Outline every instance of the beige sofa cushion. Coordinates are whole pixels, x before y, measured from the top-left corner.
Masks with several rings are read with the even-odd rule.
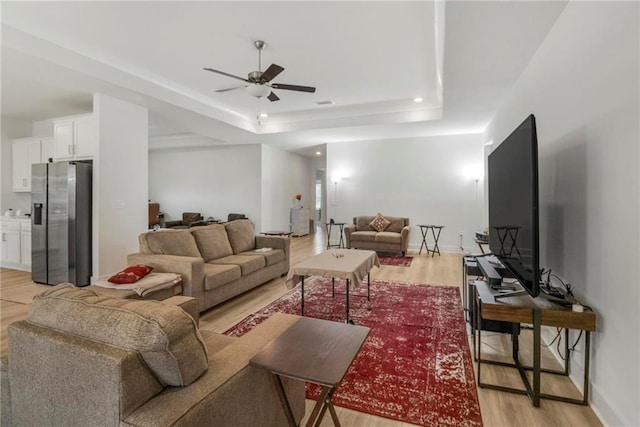
[[[379,232],[375,237],[375,242],[387,243],[400,244],[402,240],[402,237],[400,233],[392,232]]]
[[[239,220],[230,222],[225,224],[226,231],[234,254],[238,254],[244,252],[255,249],[255,233],[252,225],[250,221],[245,219],[246,220]]]
[[[351,241],[354,242],[358,241],[359,242],[375,242],[378,232],[374,231],[356,231],[351,234]]]
[[[405,218],[399,217],[386,217],[390,222],[389,226],[384,230],[387,232],[393,232],[400,233],[405,226]]]
[[[266,262],[266,266],[274,265],[280,262],[284,261],[285,257],[284,251],[280,249],[271,249],[273,250],[263,252],[259,252],[260,255],[264,257]],[[256,253],[255,251],[251,251],[240,254],[241,255],[249,254],[250,255],[255,255]]]
[[[358,231],[376,231],[370,224],[372,220],[376,217],[372,216],[358,216],[360,217],[356,217],[355,222],[357,232]]]
[[[170,255],[194,257],[202,258],[194,237],[190,232],[186,231],[159,231],[146,234],[147,244],[152,253]]]
[[[205,263],[203,268],[204,276],[204,289],[208,291],[212,290],[238,279],[241,277],[241,269],[238,265]]]
[[[266,263],[265,259],[262,255],[256,254],[251,255],[247,254],[242,254],[240,255],[233,255],[211,261],[211,264],[230,264],[237,265],[241,268],[242,276],[245,276],[252,273],[265,267]]]
[[[229,241],[225,227],[222,225],[217,224],[205,227],[199,227],[191,231],[196,241],[198,247],[202,256],[206,262],[233,254],[233,251]]]
[[[87,289],[77,288],[70,284],[60,284],[35,297],[26,321],[45,327],[128,350],[137,351],[150,369],[162,384],[176,386],[184,386],[193,382],[208,369],[208,360],[207,351],[193,318],[178,307],[165,305],[157,301],[138,301],[110,298]]]

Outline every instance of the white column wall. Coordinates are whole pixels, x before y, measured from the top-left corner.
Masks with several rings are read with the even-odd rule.
[[[274,230],[290,230],[290,209],[296,194],[302,194],[302,205],[306,208],[313,209],[313,200],[311,190],[311,164],[310,160],[302,156],[274,147],[262,145],[262,163],[263,167],[262,176],[262,198],[263,226],[261,231]]]
[[[482,135],[477,134],[327,144],[327,222],[331,217],[337,222],[352,223],[354,216],[382,214],[392,216],[409,217],[412,228],[410,234],[410,249],[418,250],[422,241],[419,224],[433,224],[445,226],[438,241],[440,249],[446,251],[460,251],[461,234],[464,251],[479,252],[473,241],[474,233],[482,229],[483,177],[477,183],[470,176],[470,170],[482,170],[483,160],[483,151]],[[336,187],[330,178],[340,174],[342,178],[337,187],[337,200]]]
[[[640,240],[639,115],[640,12],[638,2],[570,2],[565,9],[486,131],[485,138],[499,144],[530,112],[536,115],[539,146],[540,230],[541,267],[550,268],[570,283],[584,303],[592,306],[598,317],[598,331],[592,335],[591,405],[606,425],[640,426],[640,343],[638,307],[640,302],[639,278]],[[571,376],[577,384],[582,385],[584,346],[583,339],[573,354]],[[577,337],[576,333],[571,339],[571,345]]]
[[[98,142],[98,150],[93,163],[93,249],[93,277],[100,276],[118,271],[127,265],[126,255],[138,251],[138,235],[148,228],[148,109],[102,94],[94,94],[94,112]]]

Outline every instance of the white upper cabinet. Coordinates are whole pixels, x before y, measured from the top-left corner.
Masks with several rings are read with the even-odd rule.
[[[51,145],[53,141],[52,139],[31,138],[20,138],[12,141],[12,187],[14,192],[27,192],[31,191],[31,165],[34,164],[45,162],[46,158],[43,161],[42,152],[42,144],[45,143]]]
[[[54,121],[54,141],[55,145],[54,156],[55,160],[89,159],[93,157],[95,153],[96,143],[94,120],[93,115],[70,118],[59,119]]]

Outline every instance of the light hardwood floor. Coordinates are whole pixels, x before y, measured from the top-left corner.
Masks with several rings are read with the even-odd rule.
[[[602,424],[590,407],[543,400],[539,409],[532,407],[527,397],[493,390],[478,389],[478,393],[484,426],[601,426]],[[384,266],[372,269],[371,280],[391,280],[408,283],[423,283],[461,287],[462,279],[461,255],[448,253],[433,257],[424,254],[410,253],[414,258],[411,268]],[[201,314],[200,325],[202,329],[218,332],[223,332],[245,317],[273,301],[288,291],[283,279],[279,278],[207,311]],[[0,269],[0,354],[7,354],[7,325],[25,318],[32,296],[49,287],[32,283],[29,273],[5,269]],[[299,238],[295,237],[291,240],[292,255],[290,263],[295,264],[326,249],[325,235],[320,231],[315,234]],[[412,425],[365,414],[342,408],[336,408],[342,425],[370,427],[399,427]],[[509,337],[503,334],[483,333],[483,356],[498,356],[511,354]],[[483,365],[483,380],[517,387],[522,386],[518,374],[511,369]],[[576,396],[577,390],[568,378],[544,375],[543,380],[543,391]],[[521,351],[523,360],[529,363],[530,353],[526,352],[531,334],[524,330],[521,340]],[[543,349],[543,366],[560,367],[548,350]],[[321,426],[333,425],[330,417],[326,416]],[[309,413],[314,402],[307,400],[307,413]]]

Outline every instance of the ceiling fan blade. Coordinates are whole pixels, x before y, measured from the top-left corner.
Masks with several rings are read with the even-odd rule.
[[[242,77],[237,76],[221,71],[210,68],[204,68],[204,70],[216,73],[229,77],[241,80],[247,82],[249,82],[250,81]]]
[[[280,89],[297,91],[313,93],[315,92],[316,88],[314,87],[295,85],[276,83],[271,84],[272,88]]]
[[[271,64],[263,73],[261,79],[265,81],[265,82],[269,82],[284,70],[284,68],[276,64]]]
[[[280,99],[274,92],[270,92],[270,93],[267,98],[272,102],[278,101]]]
[[[226,92],[230,91],[243,88],[247,86],[235,86],[237,87],[233,87],[217,90],[214,92],[218,93]]]

